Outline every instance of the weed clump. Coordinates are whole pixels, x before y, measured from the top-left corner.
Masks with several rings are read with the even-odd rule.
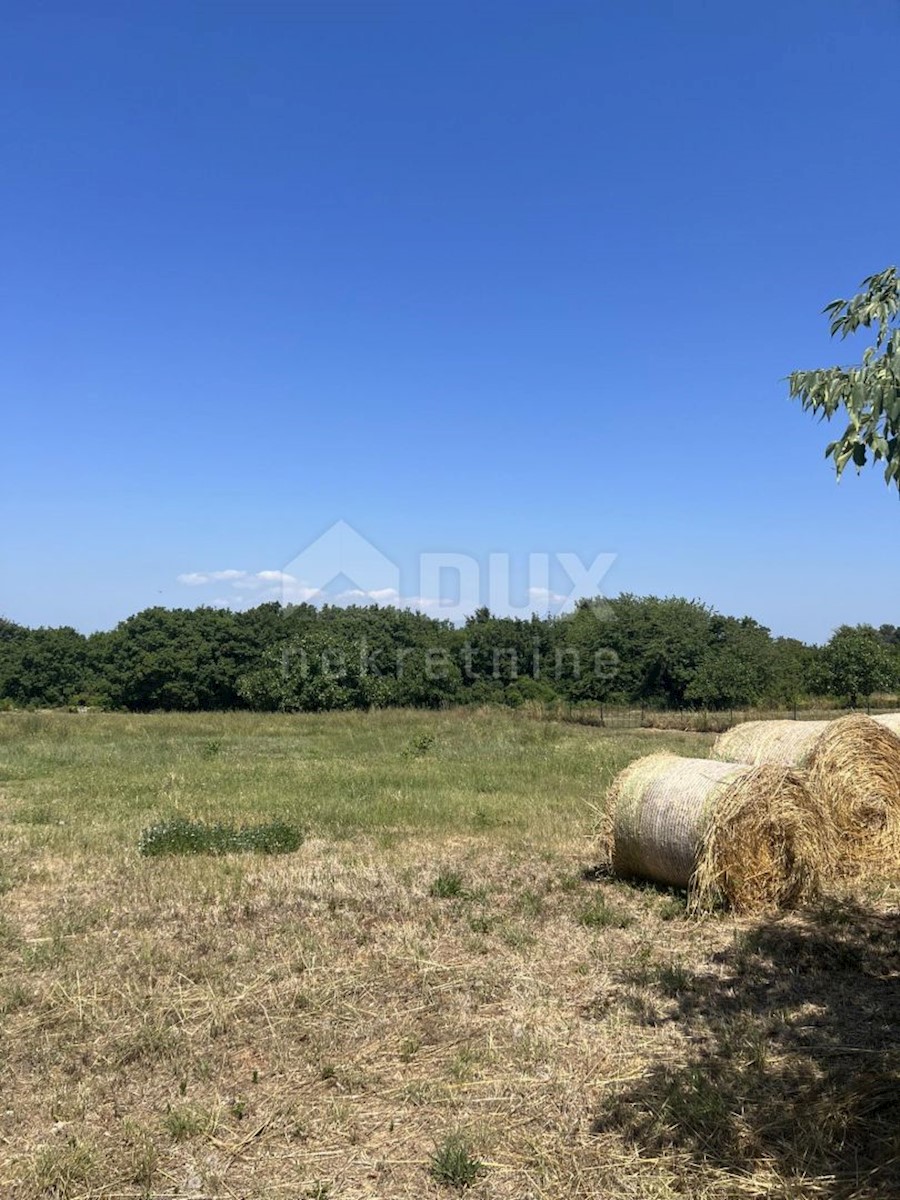
[[[615,928],[622,929],[626,928],[634,923],[634,918],[627,912],[609,904],[605,896],[598,893],[586,904],[582,908],[578,915],[578,923],[590,929]]]
[[[409,758],[419,758],[425,756],[432,748],[437,740],[432,733],[426,733],[419,734],[412,738],[402,752],[404,757]]]
[[[282,822],[236,827],[223,824],[212,824],[180,818],[176,818],[149,826],[142,831],[138,845],[139,853],[144,856],[209,854],[216,855],[244,852],[271,854],[289,853],[298,849],[303,840],[303,832],[295,826]]]
[[[430,1158],[430,1173],[435,1182],[462,1190],[474,1184],[486,1168],[484,1164],[472,1156],[470,1146],[460,1134],[451,1134],[436,1149]]]
[[[429,889],[429,893],[432,897],[442,899],[462,899],[466,897],[467,891],[463,876],[456,871],[448,870],[440,873],[433,881]]]

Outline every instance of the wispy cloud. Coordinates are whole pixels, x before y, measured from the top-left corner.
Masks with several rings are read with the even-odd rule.
[[[177,576],[177,582],[189,586],[198,586],[216,582],[233,582],[244,579],[249,574],[245,571],[233,569],[228,569],[210,572],[191,572]]]
[[[566,601],[569,597],[563,594],[557,593],[546,587],[533,586],[528,589],[528,596],[530,600],[536,603],[552,605],[553,604],[561,604]]]
[[[230,583],[234,588],[244,591],[258,591],[276,586],[280,588],[303,587],[295,577],[279,570],[264,570],[256,572],[234,569],[210,571],[193,571],[177,576],[177,582],[187,586],[201,586],[216,583]]]
[[[295,577],[285,572],[278,570],[264,570],[256,573],[256,578],[261,581],[267,583],[276,583],[293,584],[298,582]]]
[[[233,580],[233,586],[238,589],[248,591],[259,591],[267,588],[276,587],[282,588],[292,585],[297,582],[293,577],[274,570],[267,570],[254,573],[246,573],[239,579]]]
[[[223,598],[220,592],[211,603],[217,606],[228,605],[239,608],[275,600],[285,603],[328,602],[339,604],[364,604],[371,603],[421,609],[438,606],[439,601],[416,597],[404,597],[394,588],[373,589],[368,591],[357,588],[350,588],[338,593],[328,593],[297,578],[290,573],[274,569],[266,569],[255,572],[233,569],[211,571],[193,571],[177,576],[178,583],[191,587],[228,583],[236,594],[229,598]]]
[[[241,609],[272,601],[288,604],[311,603],[327,603],[339,605],[359,605],[374,604],[434,613],[438,618],[449,605],[438,597],[414,595],[405,596],[393,587],[366,590],[358,587],[350,587],[338,592],[322,590],[286,572],[275,569],[266,569],[254,572],[234,569],[211,571],[193,571],[177,576],[178,583],[190,587],[218,584],[215,600],[211,598],[207,603]],[[533,586],[528,589],[528,598],[535,610],[559,607],[570,598],[547,587]],[[220,589],[223,582],[232,589],[231,597],[224,597]]]
[[[394,588],[373,589],[368,591],[357,588],[351,588],[341,592],[330,598],[336,602],[346,602],[373,603],[381,605],[424,610],[439,607],[440,599],[417,596],[404,596]]]
[[[353,588],[339,593],[335,598],[339,600],[366,600],[378,603],[397,605],[401,599],[400,593],[395,588],[388,588],[368,590]]]

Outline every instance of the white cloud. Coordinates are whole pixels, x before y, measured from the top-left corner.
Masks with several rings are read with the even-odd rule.
[[[234,578],[232,582],[234,587],[244,591],[261,592],[265,590],[277,589],[279,593],[299,583],[293,576],[278,570],[263,570],[255,573],[242,572],[239,578]]]
[[[325,594],[318,589],[299,582],[294,582],[283,587],[271,589],[273,599],[280,599],[287,603],[304,603],[325,598]]]
[[[210,572],[192,572],[179,575],[176,580],[182,584],[189,586],[197,586],[215,582],[233,582],[241,579],[248,575],[246,571],[230,569]]]
[[[226,583],[233,589],[231,598],[220,595],[207,602],[216,606],[242,608],[270,601],[278,601],[285,604],[307,603],[321,601],[340,604],[371,603],[421,610],[440,608],[439,599],[416,596],[404,597],[394,587],[368,590],[349,588],[337,594],[330,594],[308,584],[289,573],[272,569],[250,572],[245,570],[227,569],[228,570],[188,572],[177,577],[178,582],[189,587]]]
[[[332,598],[337,601],[343,601],[360,600],[389,605],[398,605],[401,601],[400,594],[393,588],[375,589],[368,591],[357,588],[343,590]]]
[[[346,590],[330,598],[337,603],[343,602],[360,601],[404,609],[408,608],[421,610],[439,607],[441,602],[437,599],[417,596],[403,596],[394,588],[375,589],[368,591],[355,588]]]
[[[545,587],[529,587],[528,594],[530,600],[543,604],[561,604],[567,600],[568,596],[553,591]]]
[[[439,607],[441,606],[441,600],[436,598],[415,596],[406,598],[401,602],[401,606],[422,610]]]
[[[264,570],[257,573],[255,578],[268,583],[275,583],[292,584],[298,582],[293,575],[278,570]]]

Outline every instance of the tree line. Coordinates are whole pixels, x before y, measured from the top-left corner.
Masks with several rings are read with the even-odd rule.
[[[582,601],[570,615],[520,619],[496,616],[480,608],[460,627],[418,612],[378,606],[351,607],[265,604],[242,612],[206,607],[183,609],[149,608],[123,621],[113,630],[85,635],[70,627],[31,629],[0,618],[0,705],[7,707],[98,706],[139,712],[220,710],[309,711],[401,705],[431,707],[465,703],[521,704],[527,700],[635,704],[656,708],[792,707],[826,696],[856,706],[875,694],[900,690],[900,626],[841,626],[823,647],[777,636],[750,617],[725,617],[697,600],[622,595],[610,600]]]

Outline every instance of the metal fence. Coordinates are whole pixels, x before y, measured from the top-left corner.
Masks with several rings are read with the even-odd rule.
[[[854,709],[848,707],[815,705],[784,708],[740,708],[720,710],[678,709],[660,709],[647,706],[617,706],[613,705],[557,704],[547,706],[544,715],[548,718],[613,730],[631,730],[648,728],[710,732],[718,732],[743,722],[765,720],[832,720],[853,712],[859,712],[871,715],[900,712],[900,699],[883,704],[874,703]]]

